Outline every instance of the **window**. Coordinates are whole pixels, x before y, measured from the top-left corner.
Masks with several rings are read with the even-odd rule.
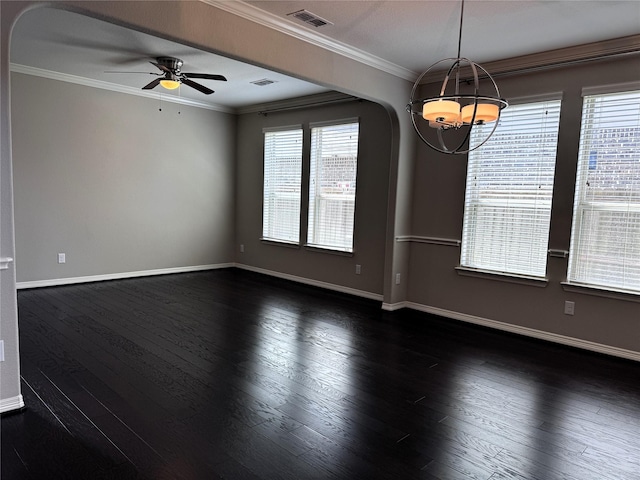
[[[546,273],[546,263],[560,111],[560,99],[554,99],[511,106],[502,112],[499,123],[492,137],[481,147],[469,153],[463,224],[461,267],[522,276],[544,277]],[[481,128],[474,127],[470,141],[472,147],[486,138],[486,129],[491,129],[493,125],[486,125]]]
[[[264,175],[263,198],[263,238],[269,240],[294,243],[298,243],[300,239],[300,214],[302,163],[302,127],[288,127],[281,129],[264,129]]]
[[[349,252],[353,252],[353,240],[359,127],[358,121],[346,123],[320,126],[312,126],[311,133],[310,181],[309,192],[309,209],[307,239],[308,245]]]
[[[631,92],[588,95],[584,96],[574,207],[568,274],[568,282],[616,290],[628,290],[640,294],[640,90]]]

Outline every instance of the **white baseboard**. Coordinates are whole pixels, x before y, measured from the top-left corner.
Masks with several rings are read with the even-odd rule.
[[[16,288],[21,289],[36,288],[67,285],[73,284],[94,282],[150,276],[169,274],[194,272],[201,271],[225,268],[234,267],[235,263],[225,263],[223,264],[216,264],[166,268],[142,271],[127,272],[89,276],[53,279],[21,282],[16,282]]]
[[[383,303],[382,306],[382,310],[389,311],[394,311],[399,310],[403,308],[407,308],[408,307],[408,303],[403,301],[404,302],[399,302],[391,304],[389,303]]]
[[[101,275],[25,282],[20,282],[16,284],[17,289],[22,289],[55,286],[139,277],[179,273],[184,273],[234,267],[304,284],[382,302],[382,309],[386,311],[395,311],[404,308],[408,308],[456,320],[565,345],[640,362],[640,352],[619,348],[598,343],[498,321],[412,302],[383,303],[383,295],[320,281],[246,265],[234,263],[203,265]],[[0,400],[0,413],[17,408],[22,408],[24,404],[21,396],[14,399]]]
[[[580,339],[552,333],[530,328],[501,322],[484,318],[411,302],[406,302],[404,306],[412,309],[461,321],[492,328],[508,332],[565,345],[604,354],[636,361],[640,361],[640,352],[620,348]]]
[[[22,394],[17,396],[5,399],[0,399],[0,413],[3,413],[22,408],[25,406]]]
[[[297,276],[241,264],[236,264],[235,267],[242,269],[275,277],[317,287],[348,294],[373,300],[379,301],[383,301],[383,295],[342,286],[325,282],[319,281]]]

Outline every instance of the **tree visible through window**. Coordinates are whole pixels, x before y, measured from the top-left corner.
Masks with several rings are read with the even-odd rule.
[[[309,201],[308,232],[307,241],[309,245],[349,252],[353,251],[353,242],[359,126],[358,122],[346,123],[311,127],[311,147]]]
[[[501,115],[500,122],[491,138],[481,147],[469,153],[462,238],[461,266],[469,268],[493,272],[540,277],[545,277],[560,110],[560,99],[509,106]],[[474,128],[471,139],[471,146],[477,145],[486,135],[481,130],[493,127],[486,125]]]
[[[574,209],[568,276],[568,282],[612,289],[620,289],[640,293],[640,91],[584,96]]]

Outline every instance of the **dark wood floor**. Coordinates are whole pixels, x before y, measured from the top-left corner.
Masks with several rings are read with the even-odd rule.
[[[1,418],[2,480],[35,479],[343,479],[640,480],[640,364],[470,326],[416,312],[382,312],[378,303],[303,286],[239,270],[228,270],[20,291],[18,296],[23,394],[27,409]]]

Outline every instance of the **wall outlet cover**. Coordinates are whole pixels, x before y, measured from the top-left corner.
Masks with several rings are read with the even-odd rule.
[[[574,315],[575,309],[575,302],[571,301],[565,301],[564,312],[564,314],[569,315]]]

